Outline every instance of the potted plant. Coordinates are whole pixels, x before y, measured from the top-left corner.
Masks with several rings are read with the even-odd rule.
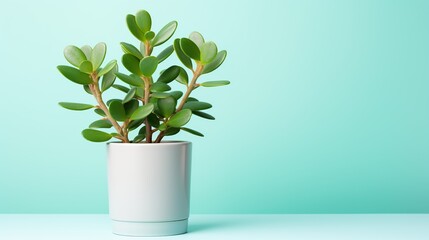
[[[227,85],[229,81],[213,81],[199,82],[200,77],[217,69],[225,60],[227,51],[218,51],[216,44],[205,40],[199,32],[192,32],[188,38],[179,38],[161,51],[155,51],[172,37],[177,27],[177,22],[173,20],[156,33],[151,28],[152,22],[150,14],[143,9],[134,15],[127,15],[126,22],[130,31],[140,42],[139,48],[124,42],[120,44],[124,53],[122,57],[122,64],[129,73],[118,72],[117,60],[112,60],[102,67],[106,53],[106,44],[98,43],[93,48],[86,45],[82,47],[67,46],[64,51],[65,58],[72,66],[59,65],[58,69],[62,75],[73,82],[82,85],[84,90],[94,98],[95,104],[64,102],[58,103],[64,108],[77,111],[93,109],[99,118],[82,131],[83,138],[93,142],[104,142],[114,139],[118,141],[107,143],[108,157],[109,212],[113,223],[113,232],[120,235],[139,236],[155,236],[181,234],[187,231],[189,212],[191,143],[186,141],[162,141],[167,136],[171,136],[183,131],[199,136],[204,134],[185,126],[194,115],[213,121],[213,116],[203,111],[213,106],[190,96],[193,91],[201,87],[213,87]],[[161,63],[170,56],[174,51],[185,68],[177,65],[161,68]],[[124,98],[105,100],[104,93],[112,88],[124,92]],[[172,91],[169,84],[174,81],[178,82],[184,86],[184,91]],[[115,83],[116,78],[121,80],[122,84]]]

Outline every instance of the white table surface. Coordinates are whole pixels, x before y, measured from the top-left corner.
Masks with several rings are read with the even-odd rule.
[[[260,215],[190,215],[189,233],[170,237],[155,237],[147,238],[118,236],[110,233],[110,222],[108,215],[96,214],[74,214],[52,215],[30,214],[0,214],[0,240],[24,240],[28,239],[59,240],[69,240],[73,239],[80,240],[102,240],[146,239],[197,240],[250,240],[254,239],[263,240],[336,240],[347,240],[351,239],[368,240],[394,240],[398,239],[409,240],[429,240],[429,214],[294,214]]]

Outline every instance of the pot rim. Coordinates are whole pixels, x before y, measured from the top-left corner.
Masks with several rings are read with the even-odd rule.
[[[123,143],[118,141],[105,143],[107,144],[105,145],[116,145],[133,146],[137,146],[141,145],[150,146],[156,146],[175,145],[183,145],[190,144],[193,142],[187,141],[176,140],[178,141],[171,140],[173,141],[163,141],[159,143],[148,143],[144,142],[138,143]]]

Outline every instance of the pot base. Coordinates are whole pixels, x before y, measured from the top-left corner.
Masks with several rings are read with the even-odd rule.
[[[112,225],[113,233],[118,235],[129,236],[142,237],[161,236],[165,236],[183,234],[187,232],[188,218],[183,220],[162,222],[134,222],[120,221],[112,220]]]

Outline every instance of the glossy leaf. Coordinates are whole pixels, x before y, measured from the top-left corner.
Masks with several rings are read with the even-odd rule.
[[[128,43],[122,42],[120,44],[122,49],[125,54],[131,54],[138,58],[138,59],[142,59],[143,57],[142,53],[134,46]]]
[[[151,92],[163,92],[171,90],[171,87],[164,83],[160,82],[156,82],[153,84],[152,85],[150,89]]]
[[[214,60],[204,66],[202,73],[202,74],[206,74],[211,72],[217,69],[224,61],[227,55],[227,52],[224,50],[220,51],[220,53],[219,51]]]
[[[111,103],[115,101],[123,102],[122,101],[121,99],[111,99],[107,101],[106,104],[108,106],[110,106]]]
[[[200,47],[201,55],[201,62],[204,64],[211,63],[209,62],[213,61],[216,56],[218,52],[218,50],[216,44],[213,42],[207,42],[201,45],[203,46]]]
[[[223,80],[219,81],[209,81],[201,83],[200,85],[204,87],[213,87],[229,85],[230,83],[231,82],[226,80]]]
[[[89,75],[80,71],[79,70],[72,67],[60,65],[60,66],[57,67],[60,72],[68,79],[76,83],[84,85],[89,84],[93,82]]]
[[[154,107],[155,106],[151,103],[147,103],[146,105],[138,107],[136,111],[132,114],[130,119],[132,120],[136,120],[145,118],[146,117],[153,111]]]
[[[132,114],[136,111],[139,106],[139,101],[135,99],[131,99],[131,100],[124,104],[122,105],[124,105],[125,113],[128,119],[129,118],[130,118]]]
[[[140,70],[143,75],[147,77],[151,77],[156,70],[158,65],[158,60],[157,58],[153,56],[149,56],[142,59],[139,64]]]
[[[89,87],[89,85],[83,85],[83,89],[86,90],[84,91],[91,95],[93,95]]]
[[[176,21],[172,21],[163,27],[156,35],[152,41],[152,44],[153,46],[157,46],[162,44],[172,37],[172,36],[176,30],[177,26],[177,22]]]
[[[183,52],[181,48],[180,39],[176,39],[174,42],[174,49],[176,53],[176,54],[181,62],[188,68],[192,70],[193,69],[193,65],[191,59]]]
[[[157,56],[157,58],[159,62],[160,63],[164,61],[166,59],[174,52],[174,48],[172,44],[171,46],[170,46],[165,49],[160,53]]]
[[[197,101],[198,103],[199,100],[193,97],[188,97],[188,100],[187,98],[186,102],[190,102]]]
[[[142,75],[142,73],[139,66],[140,60],[135,56],[131,54],[124,54],[122,58],[122,62],[124,67],[130,72],[140,76]]]
[[[106,115],[104,111],[100,109],[96,108],[98,109],[94,109],[94,112],[99,115],[103,117],[106,117]]]
[[[109,72],[117,66],[117,61],[115,60],[113,60],[106,64],[106,65],[103,69],[98,72],[98,76],[102,76],[107,73]]]
[[[90,109],[94,107],[93,105],[87,104],[78,103],[66,102],[59,102],[59,105],[66,109],[80,111]]]
[[[140,51],[143,57],[147,54],[145,53],[146,51],[146,47],[144,42],[140,42]]]
[[[176,77],[176,81],[177,81],[182,84],[187,85],[188,85],[188,75],[185,69],[184,69],[180,67],[180,72],[177,78]]]
[[[144,126],[139,130],[138,134],[146,134],[146,126]]]
[[[187,102],[183,105],[183,109],[189,109],[193,111],[196,111],[208,109],[212,107],[212,105],[208,103],[204,102],[196,101],[190,101],[192,102]]]
[[[175,112],[177,101],[174,97],[170,96],[169,97],[160,99],[157,102],[158,109],[161,115],[162,116],[167,118],[169,117]]]
[[[183,53],[190,58],[191,58],[198,61],[200,60],[200,51],[198,47],[194,42],[187,38],[184,38],[180,39],[180,45]]]
[[[146,32],[144,36],[145,36],[146,41],[150,41],[151,40],[155,37],[155,33],[153,31],[150,31]]]
[[[174,91],[167,93],[169,94],[177,100],[181,98],[183,96],[183,92],[179,91]]]
[[[144,10],[140,10],[140,11],[136,13],[135,18],[136,23],[140,30],[144,33],[145,33],[151,30],[152,22],[150,14],[146,11]]]
[[[144,98],[144,88],[142,87],[136,87],[136,96],[140,98]]]
[[[181,130],[183,130],[187,132],[197,136],[203,137],[205,136],[201,133],[195,130],[188,128],[182,127]]]
[[[189,39],[193,41],[200,49],[202,45],[203,45],[205,41],[202,35],[198,32],[192,32],[189,37]]]
[[[159,127],[160,123],[160,122],[157,116],[155,115],[157,114],[152,113],[151,114],[147,116],[147,119],[150,125],[156,128]]]
[[[114,83],[116,78],[116,74],[118,70],[118,66],[116,63],[113,68],[110,71],[103,75],[102,80],[101,87],[101,91],[103,92],[110,88]]]
[[[115,100],[111,102],[109,106],[109,111],[113,118],[118,121],[125,121],[126,119],[126,115],[124,107],[122,103],[122,101]]]
[[[143,80],[138,77],[139,76],[133,75],[128,75],[117,72],[115,75],[121,80],[126,83],[130,85],[140,87],[144,86],[144,84]]]
[[[116,84],[113,84],[112,87],[125,93],[129,93],[128,92],[130,89],[124,86]]]
[[[181,129],[179,128],[169,127],[171,128],[167,128],[165,131],[165,136],[171,136],[176,134],[180,132]]]
[[[159,82],[168,83],[172,82],[174,80],[179,76],[180,72],[180,68],[177,66],[171,66],[163,72],[160,76],[157,81]]]
[[[161,131],[165,131],[167,129],[167,125],[164,123],[160,124],[161,125],[157,128]]]
[[[173,127],[181,127],[189,122],[190,119],[192,114],[192,111],[188,109],[182,109],[182,110],[173,115],[167,123],[168,126]]]
[[[79,70],[82,72],[89,74],[93,72],[93,66],[91,62],[87,60],[83,61],[79,67]]]
[[[151,95],[151,97],[159,99],[161,98],[165,98],[171,96],[169,93],[161,92],[153,92]]]
[[[101,42],[101,43],[96,44],[92,51],[91,57],[91,61],[94,69],[98,69],[100,67],[104,60],[106,53],[107,47],[105,43]]]
[[[144,140],[145,138],[145,134],[139,134],[133,139],[133,143],[138,143]]]
[[[135,130],[136,129],[141,126],[144,122],[144,119],[139,119],[141,120],[132,120],[128,126],[128,130],[131,131]]]
[[[211,115],[207,113],[199,111],[193,111],[193,114],[202,118],[208,119],[211,120],[216,120],[214,119],[216,118]]]
[[[111,122],[108,120],[106,119],[103,119],[95,121],[89,125],[89,128],[111,128],[112,126]]]
[[[86,129],[82,131],[82,133],[83,137],[88,140],[94,142],[104,142],[110,140],[112,137],[113,136],[109,134],[98,130],[92,129]]]
[[[86,60],[90,60],[91,59],[92,51],[92,47],[88,45],[85,45],[80,48],[85,55],[86,56]]]
[[[77,67],[79,67],[81,63],[87,59],[83,51],[79,48],[75,46],[70,45],[70,46],[65,47],[64,52],[64,56],[69,63]]]
[[[136,88],[131,88],[129,92],[126,95],[122,102],[122,103],[126,103],[130,101],[130,100],[134,98],[136,92]]]
[[[138,39],[141,41],[144,41],[144,34],[138,26],[136,22],[136,19],[134,15],[129,14],[128,16],[127,14],[126,20],[128,28],[133,35]]]

